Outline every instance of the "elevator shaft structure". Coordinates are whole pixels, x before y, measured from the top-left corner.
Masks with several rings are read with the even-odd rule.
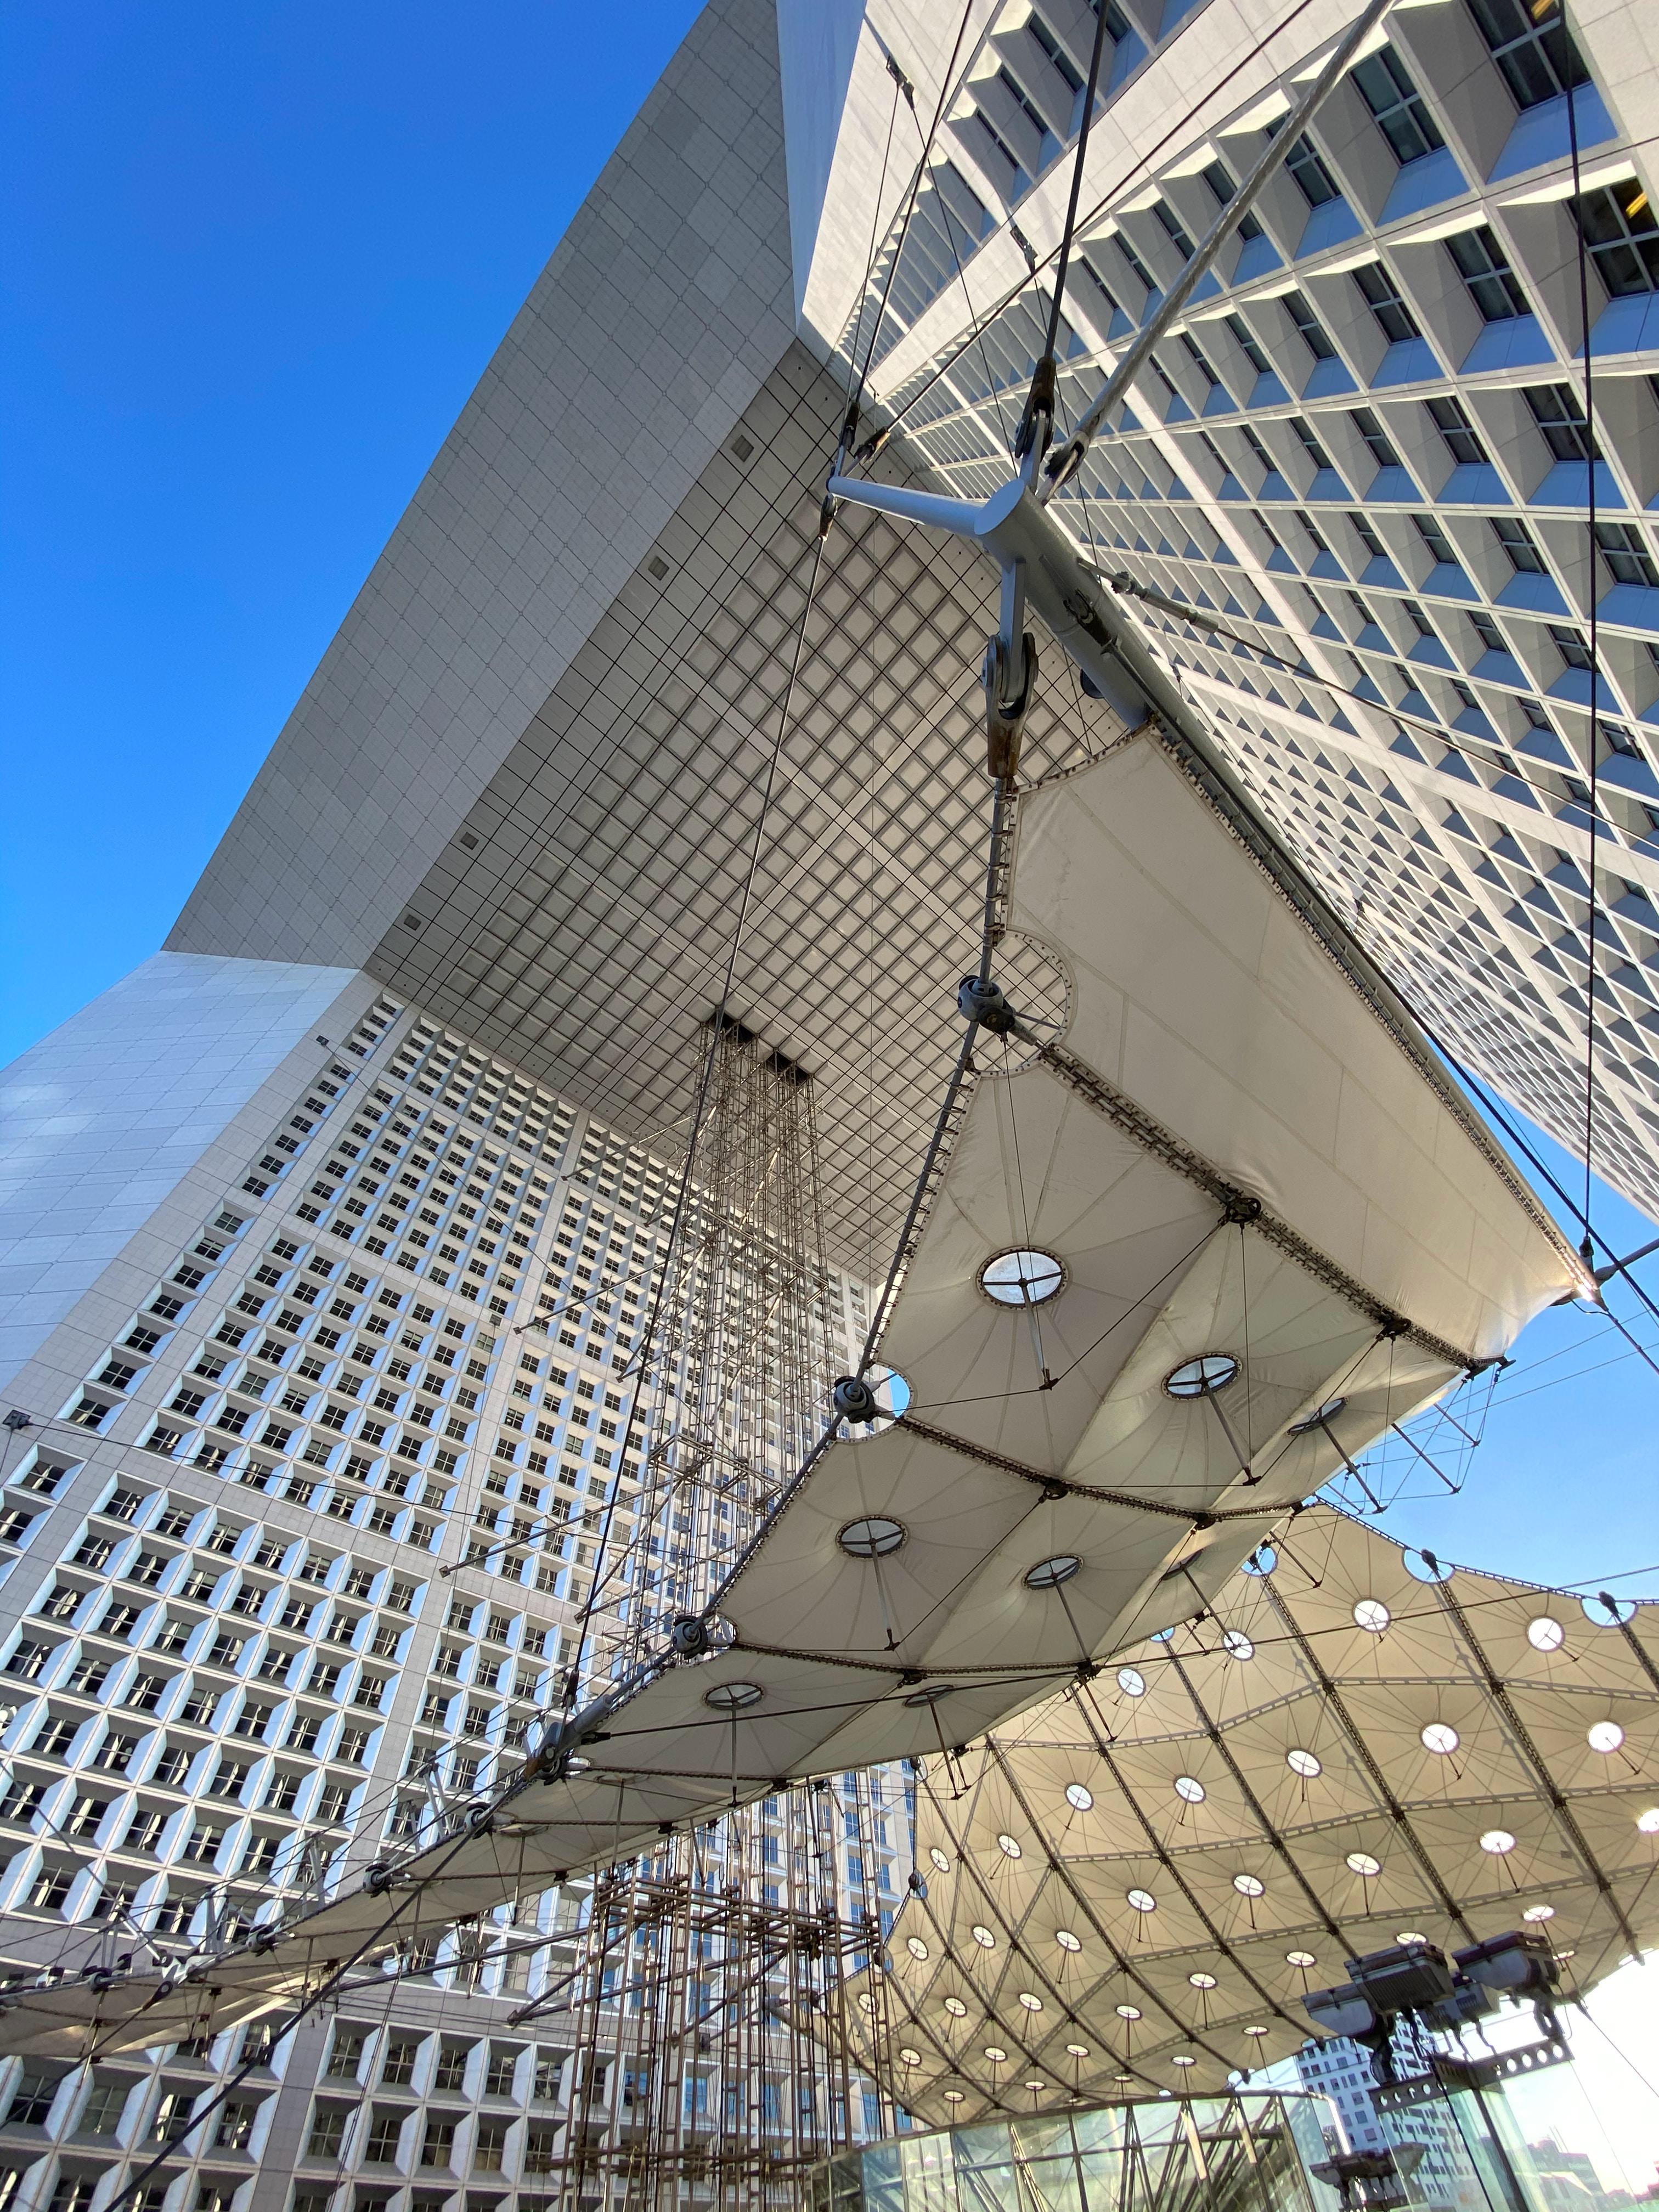
[[[550,2178],[560,2212],[673,2212],[693,2203],[727,2212],[765,2212],[798,2202],[807,2169],[865,2130],[866,2115],[884,2131],[895,2124],[890,2100],[853,2074],[846,2057],[848,1984],[879,1951],[885,1930],[877,1875],[909,1808],[901,1778],[860,1776],[781,1790],[603,1873],[594,1881],[571,1972],[520,2016],[568,2044],[563,2138]],[[636,1532],[624,1552],[602,1562],[592,1639],[597,1663],[637,1658],[682,1615],[698,1615],[828,1419],[833,1361],[810,1077],[735,1021],[720,1017],[708,1026],[706,1086],[644,1375],[647,1440]]]

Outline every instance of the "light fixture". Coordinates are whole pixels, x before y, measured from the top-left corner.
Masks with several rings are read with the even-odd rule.
[[[1636,1824],[1639,1832],[1650,1835],[1659,1835],[1659,1806],[1644,1810],[1638,1816]]]
[[[996,1304],[1011,1307],[1030,1307],[1050,1302],[1065,1287],[1066,1270],[1059,1257],[1035,1248],[1017,1248],[994,1256],[981,1267],[978,1282],[985,1295]]]
[[[713,1710],[731,1714],[750,1708],[762,1700],[764,1695],[763,1688],[757,1684],[740,1681],[719,1684],[704,1692],[703,1703]]]
[[[1549,1615],[1535,1617],[1528,1625],[1527,1632],[1528,1641],[1533,1648],[1542,1654],[1559,1650],[1565,1640],[1565,1630],[1561,1623]]]
[[[1119,1690],[1129,1697],[1138,1698],[1146,1693],[1147,1685],[1144,1676],[1138,1669],[1126,1665],[1117,1671],[1116,1680]]]
[[[1086,1811],[1091,1808],[1094,1803],[1093,1793],[1084,1784],[1074,1782],[1067,1785],[1065,1791],[1066,1800],[1075,1810]]]
[[[1437,1756],[1449,1756],[1458,1749],[1461,1739],[1456,1729],[1447,1723],[1436,1722],[1425,1725],[1420,1732],[1420,1741],[1427,1751]]]
[[[1165,1376],[1163,1386],[1167,1395],[1176,1399],[1192,1399],[1212,1395],[1230,1385],[1239,1374],[1239,1361],[1231,1354],[1212,1352],[1181,1363]]]
[[[1391,1624],[1392,1615],[1387,1605],[1378,1599],[1368,1597],[1358,1601],[1352,1609],[1352,1618],[1356,1626],[1368,1634],[1382,1635]]]
[[[1286,1753],[1286,1765],[1293,1773],[1304,1779],[1316,1778],[1322,1772],[1322,1763],[1316,1753],[1304,1748],[1294,1747]]]
[[[837,1541],[848,1556],[863,1559],[884,1558],[901,1547],[906,1540],[906,1530],[899,1522],[883,1516],[865,1516],[849,1522],[840,1530]]]
[[[1074,1577],[1080,1570],[1081,1561],[1076,1555],[1061,1554],[1046,1559],[1029,1570],[1024,1577],[1027,1586],[1036,1590],[1057,1589]]]

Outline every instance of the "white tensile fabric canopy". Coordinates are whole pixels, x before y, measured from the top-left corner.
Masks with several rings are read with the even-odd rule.
[[[1298,1516],[1278,1548],[1225,1583],[1207,1617],[1127,1652],[957,1761],[931,1761],[918,1786],[917,1863],[923,1886],[896,1916],[885,1965],[864,1977],[854,2057],[919,2118],[948,2123],[999,2107],[1163,2089],[1207,2091],[1295,2051],[1314,2031],[1302,1995],[1346,1980],[1345,1961],[1417,1935],[1450,1951],[1520,1928],[1547,1933],[1563,1961],[1563,1987],[1583,1991],[1659,1933],[1659,1606],[1628,1607],[1456,1570],[1322,1506]]]
[[[982,1037],[980,1070],[884,1330],[880,1352],[909,1391],[902,1419],[826,1443],[720,1595],[712,1652],[657,1663],[566,1728],[458,1832],[395,1863],[348,1865],[334,1897],[166,1983],[131,1976],[10,1993],[0,2014],[0,2049],[143,2045],[299,1996],[353,1957],[374,1957],[792,1780],[964,1744],[1041,1700],[1085,1667],[1206,1607],[1286,1510],[1463,1372],[1499,1355],[1533,1313],[1582,1285],[1577,1261],[1383,990],[1368,994],[1218,808],[1150,732],[1023,798],[1006,943],[1054,966],[1066,1008],[1063,1038],[1040,1049]],[[995,1296],[997,1264],[1053,1297]]]

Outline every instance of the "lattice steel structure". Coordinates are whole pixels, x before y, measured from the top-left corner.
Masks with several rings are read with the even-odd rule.
[[[875,1888],[877,1808],[866,1776],[780,1792],[605,1872],[595,1880],[574,1966],[521,2014],[523,2022],[566,2025],[574,2047],[566,2119],[551,2177],[560,2207],[666,2212],[692,2191],[738,2212],[796,2202],[806,2168],[849,2142],[866,2116],[849,2061],[846,1987],[884,1939]],[[595,1566],[596,1671],[610,1652],[641,1653],[676,1617],[698,1615],[824,1423],[833,1357],[810,1076],[735,1020],[718,1014],[706,1026],[707,1063],[676,1241],[663,1276],[655,1334],[642,1354],[653,1389],[638,1519],[624,1545]],[[892,2102],[874,2092],[880,2131],[894,2125]]]

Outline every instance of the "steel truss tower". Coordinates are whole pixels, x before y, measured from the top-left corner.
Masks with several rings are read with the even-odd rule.
[[[902,1784],[863,1776],[785,1790],[597,1878],[574,1967],[518,2019],[563,2027],[569,2042],[568,2118],[553,2177],[560,2212],[662,2212],[692,2203],[737,2212],[797,2202],[807,2168],[867,2129],[891,2130],[893,2108],[847,2065],[848,1982],[880,1948],[884,1931],[876,1875],[888,1817],[908,1820]],[[832,1364],[811,1078],[732,1020],[709,1025],[705,1097],[647,1367],[652,1408],[637,1528],[624,1551],[598,1564],[592,1664],[636,1655],[681,1614],[702,1611],[825,1420]]]

